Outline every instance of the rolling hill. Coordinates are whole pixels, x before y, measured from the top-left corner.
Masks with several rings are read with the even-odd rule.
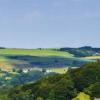
[[[55,49],[57,48],[50,49],[46,48],[48,49],[40,49],[42,48],[36,49],[24,49],[8,48],[1,48],[0,51],[0,67],[1,69],[9,71],[13,69],[14,68],[19,68],[21,69],[26,68],[32,68],[36,67],[41,68],[56,68],[69,67],[73,66],[71,67],[78,67],[85,63],[92,61],[91,57],[92,57],[93,58],[96,54],[95,58],[99,58],[99,48],[98,49],[96,48],[86,47],[82,47],[80,48],[65,48]],[[87,56],[92,56],[90,57]],[[97,53],[98,55],[96,55]]]
[[[36,49],[25,49],[7,48],[1,48],[0,51],[0,85],[1,87],[8,86],[13,86],[27,83],[28,82],[32,82],[37,80],[45,76],[45,75],[47,76],[53,74],[60,73],[58,74],[63,74],[67,72],[68,67],[75,67],[73,68],[79,67],[84,64],[90,62],[94,62],[95,60],[96,59],[91,59],[91,57],[99,58],[99,57],[99,49],[97,53],[96,50],[91,56],[87,55],[88,56],[82,56],[81,53],[79,52],[83,52],[87,54],[87,52],[91,52],[91,50],[87,49],[86,48],[84,52],[84,50],[79,48],[73,48],[74,52],[72,52],[72,50],[68,48],[65,48],[69,50],[61,50],[61,48],[55,49],[57,48],[49,49],[40,49],[42,48]],[[78,55],[80,54],[81,56],[77,56],[76,53],[77,50],[79,50],[78,53]],[[97,54],[98,54],[98,55],[94,55]],[[46,75],[45,73],[46,71]]]
[[[16,68],[17,64],[19,66],[29,66],[27,67],[32,66],[33,68],[33,65],[29,63],[33,63],[32,62],[36,64],[37,65],[39,65],[39,63],[44,62],[44,63],[47,62],[51,61],[52,62],[51,58],[56,57],[57,59],[57,57],[61,58],[59,57],[64,58],[72,58],[73,56],[73,55],[67,52],[62,52],[54,50],[51,50],[47,49],[49,50],[42,49],[44,50],[34,49],[0,49],[0,67],[4,67],[4,69],[6,65],[6,67],[8,66],[9,68],[9,66],[13,67],[15,66]]]

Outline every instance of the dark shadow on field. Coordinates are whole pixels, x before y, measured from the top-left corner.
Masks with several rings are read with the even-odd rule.
[[[49,68],[60,67],[58,68],[62,67],[71,66],[76,66],[74,67],[79,66],[86,63],[88,62],[75,58],[64,58],[60,57],[48,56],[35,56],[23,55],[25,56],[19,55],[6,55],[5,57],[11,60],[16,60],[24,63],[12,63],[13,66],[19,68],[30,68],[34,67],[45,68]]]

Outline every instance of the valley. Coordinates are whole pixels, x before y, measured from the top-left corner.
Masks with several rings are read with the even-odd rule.
[[[99,62],[100,56],[100,52],[99,48],[96,48],[96,50],[93,48],[90,49],[86,47],[82,47],[84,48],[67,48],[62,50],[61,48],[57,48],[49,49],[51,48],[45,49],[40,48],[38,49],[15,49],[9,48],[0,49],[0,87],[2,91],[2,88],[8,89],[6,88],[12,88],[17,86],[21,86],[25,84],[29,84],[34,83],[44,78],[44,80],[47,76],[48,78],[53,76],[60,75],[62,76],[68,73],[69,73],[70,68],[72,71],[75,70],[79,69],[84,65],[90,63],[92,63]],[[85,95],[84,93],[80,93],[76,98],[79,98]],[[89,98],[89,96],[86,97]],[[77,99],[72,99],[75,100]]]

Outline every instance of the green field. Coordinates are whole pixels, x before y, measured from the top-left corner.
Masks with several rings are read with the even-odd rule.
[[[41,50],[37,49],[0,49],[0,55],[24,55],[37,56],[54,56],[65,57],[69,57],[67,58],[72,57],[73,57],[73,55],[67,52],[63,52],[55,50],[47,49],[48,50],[44,49]]]
[[[87,56],[89,57],[84,57],[85,59],[89,59],[93,60],[100,59],[100,56]]]

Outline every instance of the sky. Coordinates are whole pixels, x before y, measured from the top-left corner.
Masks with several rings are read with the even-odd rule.
[[[63,47],[76,47],[87,46],[100,47],[100,0],[0,0],[0,45],[1,47],[18,48],[44,48]]]

